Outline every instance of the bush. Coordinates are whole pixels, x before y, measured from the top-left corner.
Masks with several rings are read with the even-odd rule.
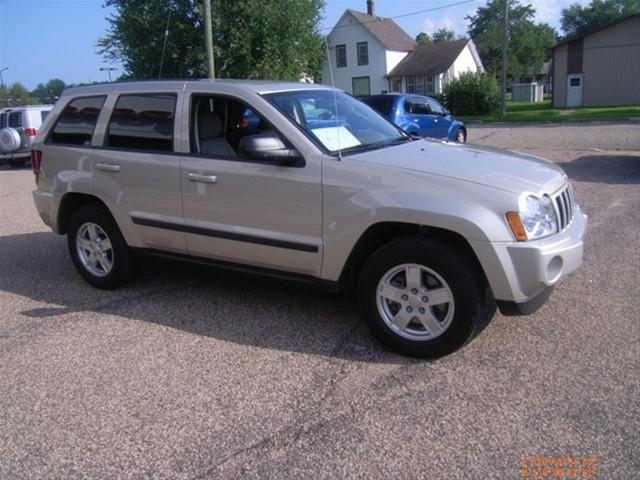
[[[492,113],[498,110],[500,103],[500,98],[495,78],[491,75],[486,73],[465,72],[458,78],[446,84],[444,91],[444,103],[449,110],[456,115],[482,115]]]

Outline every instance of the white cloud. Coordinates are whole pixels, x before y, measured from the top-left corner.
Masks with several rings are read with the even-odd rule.
[[[422,25],[423,30],[431,35],[436,31],[442,28],[453,31],[457,34],[466,34],[467,26],[464,16],[451,16],[448,12],[436,18],[427,18],[423,20]]]

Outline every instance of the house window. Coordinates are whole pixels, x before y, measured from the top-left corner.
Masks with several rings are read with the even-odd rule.
[[[425,79],[424,75],[418,75],[417,74],[415,84],[416,82],[416,91],[415,93],[420,95],[424,95],[426,94],[425,85]]]
[[[367,77],[353,77],[352,82],[353,95],[355,96],[370,95],[370,79],[367,75]]]
[[[336,45],[336,64],[338,68],[347,66],[347,60],[346,45],[342,44],[340,45]]]
[[[416,93],[415,78],[415,76],[407,76],[406,79],[406,92],[409,93]]]
[[[426,92],[427,94],[431,94],[435,93],[435,76],[433,75],[427,75],[426,78]]]
[[[395,77],[397,78],[391,78],[391,82],[390,91],[393,92],[402,92],[402,78]]]
[[[369,61],[368,56],[368,43],[366,42],[359,42],[361,43],[357,43],[357,53],[358,65],[368,65]]]

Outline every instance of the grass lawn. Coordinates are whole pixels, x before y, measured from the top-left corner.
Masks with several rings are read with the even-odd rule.
[[[600,120],[627,119],[630,117],[640,117],[640,106],[606,107],[587,107],[578,109],[571,111],[553,108],[549,98],[540,103],[516,102],[508,101],[506,117],[502,117],[499,113],[486,115],[474,116],[460,116],[459,118],[464,121],[499,122],[517,123],[524,122],[557,122],[583,120]]]

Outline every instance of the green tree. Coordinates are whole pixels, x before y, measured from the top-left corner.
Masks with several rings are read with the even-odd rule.
[[[318,75],[323,54],[322,38],[318,30],[324,1],[317,0],[212,0],[213,39],[217,77],[260,78],[298,80],[303,74]],[[205,72],[205,58],[203,10],[200,0],[107,0],[106,5],[114,8],[117,12],[108,19],[110,26],[107,35],[99,40],[100,51],[108,61],[120,60],[123,64],[126,78],[189,77],[203,76]],[[165,29],[168,22],[169,28],[165,46]]]
[[[15,82],[8,87],[4,87],[3,91],[0,94],[0,107],[25,105],[29,105],[38,103],[37,99],[32,96],[30,92],[25,86],[18,82]]]
[[[640,13],[640,0],[592,0],[588,6],[583,6],[577,3],[575,3],[562,10],[561,25],[565,36],[570,37],[591,30],[625,16],[636,13]]]
[[[556,40],[555,30],[546,24],[535,24],[533,20],[536,10],[530,5],[521,5],[518,0],[490,0],[485,7],[479,7],[474,15],[465,17],[470,21],[468,33],[475,42],[486,70],[495,75],[501,72],[502,52],[504,33],[504,1],[509,1],[508,48],[508,66],[507,75],[512,78],[524,74],[541,71],[544,60],[549,58],[551,48]]]
[[[417,44],[422,45],[427,45],[433,43],[431,37],[425,32],[421,32],[416,36],[415,40]]]
[[[31,93],[32,96],[42,103],[53,103],[61,95],[63,91],[67,86],[64,81],[60,79],[55,78],[51,79],[45,84],[40,83]]]
[[[434,43],[441,43],[448,42],[456,40],[456,37],[454,31],[442,28],[434,32],[432,37]]]

